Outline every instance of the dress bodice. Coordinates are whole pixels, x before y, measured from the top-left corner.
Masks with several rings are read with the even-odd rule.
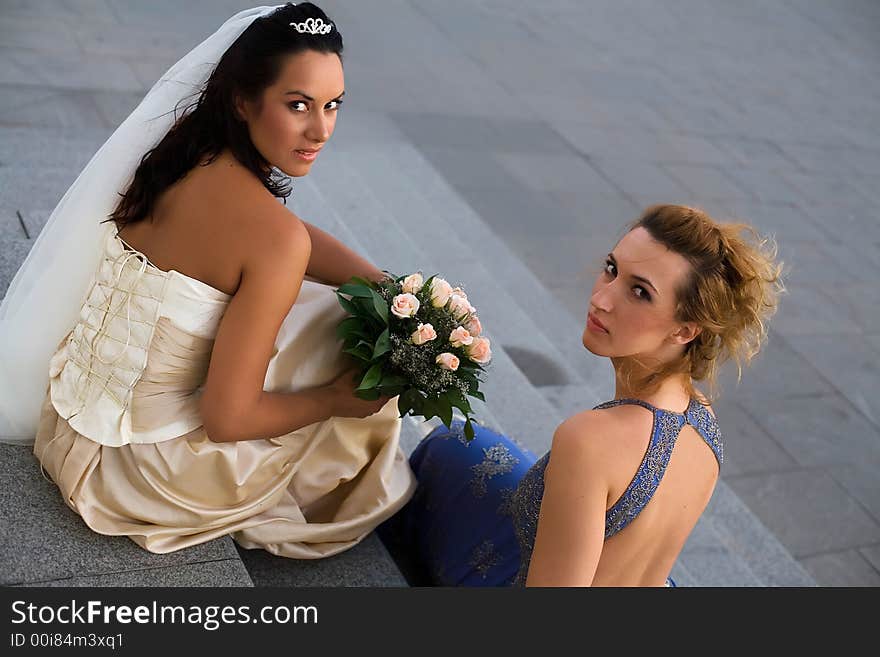
[[[652,498],[663,477],[677,439],[685,424],[691,425],[713,451],[720,467],[723,459],[723,445],[717,422],[705,407],[693,399],[683,414],[656,408],[644,401],[633,399],[619,399],[600,404],[593,409],[599,410],[623,404],[635,404],[645,407],[653,413],[654,419],[650,441],[642,462],[624,493],[606,513],[604,535],[606,540],[620,531],[633,521]],[[544,490],[544,476],[550,455],[549,451],[535,463],[522,478],[514,494],[512,508],[514,525],[520,549],[521,563],[514,585],[523,585],[527,575],[536,535],[539,513]]]
[[[151,443],[182,434],[202,425],[198,410],[198,396],[207,371],[213,341],[230,296],[201,281],[172,270],[164,271],[152,264],[145,255],[125,244],[114,230],[108,232],[101,258],[85,298],[77,321],[50,361],[50,397],[57,411],[78,432],[105,445],[117,446],[129,443]]]

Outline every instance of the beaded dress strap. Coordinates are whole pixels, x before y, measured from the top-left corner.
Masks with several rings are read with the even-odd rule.
[[[646,401],[630,398],[609,401],[597,406],[593,410],[600,410],[621,405],[637,405],[652,411],[654,419],[648,448],[638,469],[626,490],[606,514],[605,539],[609,538],[627,526],[648,503],[662,480],[678,437],[685,424],[691,424],[712,450],[720,466],[723,458],[721,438],[717,423],[705,407],[696,400],[691,401],[683,414],[656,408]]]
[[[593,410],[601,410],[622,405],[637,405],[647,409],[656,415],[660,414],[682,418],[682,424],[688,424],[692,426],[712,450],[720,466],[723,462],[723,441],[716,418],[711,414],[705,406],[695,399],[691,400],[686,410],[682,413],[657,408],[651,404],[642,400],[634,398],[622,398],[605,402],[594,407]]]
[[[622,405],[639,405],[653,412],[660,410],[649,403],[639,399],[631,398],[622,398],[620,399],[616,399],[605,402],[594,407],[593,410],[602,410]]]

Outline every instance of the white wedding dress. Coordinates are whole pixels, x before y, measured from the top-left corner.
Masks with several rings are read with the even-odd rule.
[[[295,558],[323,558],[350,548],[404,505],[414,492],[415,478],[399,445],[400,422],[394,398],[378,413],[366,419],[331,418],[277,438],[226,443],[211,442],[201,424],[198,401],[218,326],[231,296],[179,272],[159,270],[108,227],[99,263],[78,319],[51,359],[49,389],[42,408],[33,452],[60,489],[66,503],[97,533],[128,536],[150,552],[169,552],[229,534],[244,548],[263,548],[275,554]],[[334,329],[344,314],[331,287],[307,279],[279,332],[264,387],[275,392],[326,384],[342,371],[343,361]]]

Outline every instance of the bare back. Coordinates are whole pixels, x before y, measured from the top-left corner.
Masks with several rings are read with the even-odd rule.
[[[161,196],[152,218],[125,227],[118,235],[131,247],[144,254],[158,269],[173,270],[211,286],[231,296],[217,329],[199,408],[208,437],[213,441],[247,440],[278,436],[327,417],[331,393],[319,391],[312,394],[270,394],[262,389],[279,329],[295,303],[310,261],[311,241],[305,224],[278,202],[253,175],[229,154],[222,154],[208,165],[196,167]]]
[[[708,503],[717,481],[722,448],[717,423],[708,408],[693,400],[683,413],[668,412],[637,399],[618,399],[570,417],[557,428],[550,451],[530,469],[524,478],[515,521],[523,560],[518,578],[530,586],[663,586],[688,537]],[[538,515],[536,530],[532,530],[534,515]]]
[[[276,216],[281,212],[293,218],[251,173],[228,154],[222,154],[208,165],[195,167],[181,180],[164,192],[158,202],[151,218],[124,227],[118,234],[127,244],[146,255],[155,266],[166,271],[173,270],[201,281],[227,294],[234,295],[239,287],[242,269],[250,245],[254,243],[253,232],[260,230],[261,217]]]
[[[624,529],[605,540],[593,581],[593,586],[659,586],[663,584],[690,534],[711,498],[719,473],[718,461],[712,449],[693,426],[685,423],[679,433],[664,473],[650,501]],[[636,406],[620,406],[603,411],[613,416],[612,421],[619,426],[615,439],[619,451],[609,474],[608,511],[624,495],[647,452],[655,424],[654,415],[650,410]]]

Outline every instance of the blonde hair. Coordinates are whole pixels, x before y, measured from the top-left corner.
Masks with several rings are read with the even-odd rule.
[[[644,228],[652,238],[672,251],[681,255],[691,264],[691,272],[677,292],[676,321],[695,323],[702,330],[686,347],[683,358],[665,364],[639,381],[633,381],[635,388],[645,392],[655,389],[664,378],[674,374],[687,374],[686,386],[691,397],[699,398],[692,381],[706,381],[709,401],[717,396],[717,379],[721,366],[729,360],[735,361],[739,380],[743,370],[759,352],[767,339],[767,320],[776,312],[779,295],[785,290],[781,279],[782,263],[776,261],[777,247],[773,239],[761,235],[747,223],[719,223],[700,209],[676,205],[656,205],[648,208],[628,229]]]

